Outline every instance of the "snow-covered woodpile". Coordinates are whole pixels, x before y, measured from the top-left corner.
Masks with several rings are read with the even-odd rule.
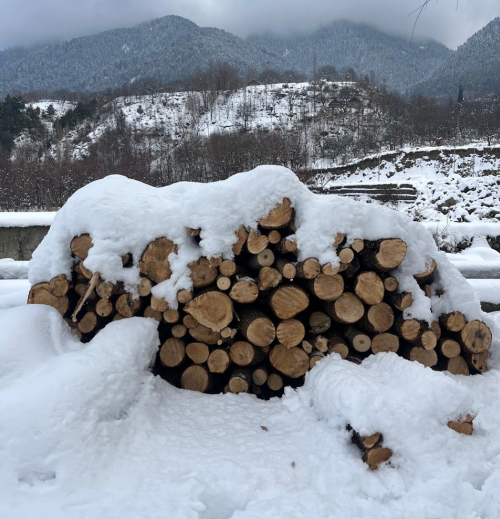
[[[442,256],[425,230],[387,209],[310,193],[284,168],[262,168],[221,183],[194,187],[197,191],[194,200],[186,199],[189,184],[179,184],[185,199],[174,220],[166,217],[164,230],[156,229],[148,236],[148,209],[141,206],[145,217],[131,234],[115,226],[112,212],[125,210],[103,202],[113,189],[99,181],[89,204],[102,215],[91,215],[89,221],[84,210],[71,221],[62,219],[83,200],[78,194],[64,207],[35,256],[29,302],[53,305],[85,343],[112,321],[139,316],[157,319],[161,345],[155,367],[157,373],[179,387],[205,392],[250,392],[265,398],[281,394],[285,385],[300,386],[306,373],[326,355],[335,353],[351,362],[360,363],[366,356],[389,351],[434,369],[465,375],[485,371],[492,336],[473,297],[460,287],[461,277]],[[256,172],[267,175],[269,187],[262,185],[262,197],[277,184],[286,185],[256,210],[252,207]],[[340,230],[324,202],[350,214]],[[233,205],[224,203],[234,192],[224,188],[230,183],[243,190],[242,199]],[[394,220],[402,219],[412,230],[394,224]],[[206,205],[205,215],[196,216],[199,207]],[[211,204],[218,204],[219,214],[210,211]],[[118,182],[134,182],[114,177],[110,184]],[[190,206],[196,217],[185,218]],[[100,218],[111,213],[106,226]]]

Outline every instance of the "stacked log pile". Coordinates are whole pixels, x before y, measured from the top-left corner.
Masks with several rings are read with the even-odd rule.
[[[261,221],[257,229],[239,228],[233,247],[234,259],[202,258],[188,265],[194,289],[177,292],[178,308],[170,308],[167,302],[152,295],[153,286],[170,278],[169,254],[177,252],[177,245],[165,237],[150,243],[139,259],[127,254],[122,258],[124,268],[138,264],[141,275],[136,298],[125,291],[121,283],[111,283],[85,267],[84,262],[93,244],[90,235],[78,235],[68,244],[75,259],[71,280],[62,275],[32,287],[28,303],[50,304],[61,313],[82,341],[87,342],[109,322],[134,316],[150,317],[158,321],[161,345],[155,367],[157,373],[179,387],[205,392],[250,392],[265,398],[281,394],[285,385],[300,386],[306,372],[327,354],[335,353],[352,362],[359,363],[368,355],[383,352],[393,352],[434,369],[465,375],[484,372],[492,339],[490,329],[481,321],[467,322],[465,316],[457,311],[442,316],[431,324],[415,319],[405,319],[402,314],[413,302],[412,294],[401,292],[392,273],[406,257],[407,244],[399,238],[369,241],[338,234],[332,245],[337,251],[341,266],[322,265],[314,257],[299,262],[291,202],[286,200]],[[437,267],[433,260],[425,272],[416,272],[414,276],[425,295],[440,294],[432,284]],[[194,243],[200,240],[200,229],[187,229],[187,234]]]

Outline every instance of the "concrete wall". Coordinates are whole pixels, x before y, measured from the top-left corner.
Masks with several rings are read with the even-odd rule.
[[[46,226],[31,226],[29,227],[0,227],[0,258],[11,258],[20,261],[26,261],[30,260],[33,252],[47,233],[50,227]]]

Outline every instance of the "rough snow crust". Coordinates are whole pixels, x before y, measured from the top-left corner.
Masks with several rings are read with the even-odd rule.
[[[232,258],[232,245],[236,240],[235,232],[242,225],[253,227],[287,196],[295,208],[296,237],[301,259],[316,257],[322,263],[338,264],[338,258],[332,244],[338,232],[346,233],[350,241],[355,239],[402,238],[409,245],[407,257],[396,273],[402,290],[414,292],[414,305],[406,311],[406,315],[432,321],[430,301],[420,289],[412,276],[425,270],[426,264],[432,257],[438,264],[436,283],[447,291],[444,296],[431,298],[435,317],[452,309],[464,312],[469,320],[482,318],[479,303],[466,281],[437,248],[431,234],[408,217],[387,208],[358,202],[332,195],[313,195],[289,169],[276,166],[261,166],[252,171],[236,175],[224,181],[208,184],[182,182],[163,188],[156,188],[119,176],[110,176],[87,185],[74,194],[57,214],[49,232],[35,252],[29,268],[29,279],[32,284],[46,281],[62,273],[70,277],[72,261],[69,245],[72,237],[89,232],[94,244],[84,265],[110,282],[123,281],[128,289],[133,292],[139,280],[138,261],[149,242],[164,236],[178,244],[178,253],[171,256],[172,277],[154,287],[153,294],[166,297],[172,307],[176,307],[176,292],[182,288],[192,288],[187,265],[202,256]],[[122,267],[121,255],[131,252],[136,266],[126,269]],[[188,227],[202,229],[200,245],[185,232]]]
[[[500,406],[500,375],[496,343],[491,371],[482,376],[464,377],[437,372],[392,354],[378,354],[355,366],[334,354],[319,362],[298,391],[288,387],[284,398],[262,401],[251,395],[207,395],[176,389],[148,370],[159,344],[155,320],[134,318],[111,323],[87,345],[80,345],[55,309],[45,306],[27,306],[0,312],[0,517],[7,519],[425,519],[497,519],[500,515]],[[370,473],[345,428],[348,423],[363,434],[381,431],[394,454],[390,464]],[[447,421],[467,412],[476,414],[474,436],[462,436],[447,428]]]

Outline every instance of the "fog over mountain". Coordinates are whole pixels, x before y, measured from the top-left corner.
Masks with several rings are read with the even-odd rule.
[[[421,0],[310,0],[306,2],[299,0],[80,0],[78,4],[65,0],[0,0],[1,11],[0,24],[0,48],[18,45],[46,44],[97,33],[111,29],[129,27],[139,23],[172,14],[188,18],[201,26],[215,26],[246,38],[250,34],[272,31],[281,35],[312,31],[329,21],[345,18],[360,23],[368,23],[384,32],[410,38],[415,16],[410,14],[421,4]],[[495,17],[500,15],[500,3],[496,0],[461,0],[457,9],[456,0],[440,0],[431,2],[419,21],[416,32],[418,38],[433,38],[454,49]]]

